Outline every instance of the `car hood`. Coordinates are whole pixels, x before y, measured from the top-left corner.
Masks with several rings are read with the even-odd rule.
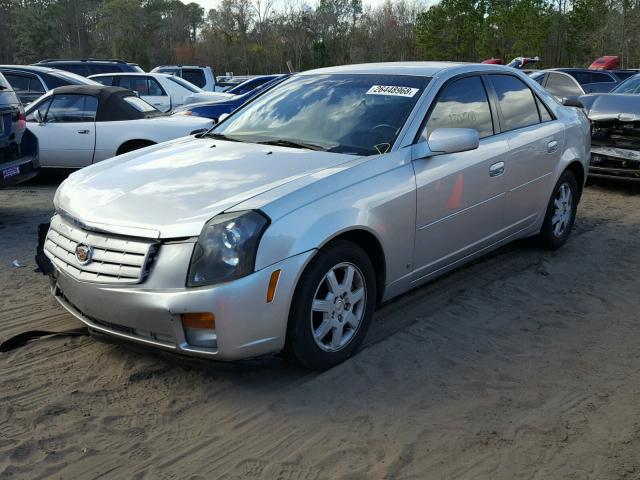
[[[591,94],[582,96],[581,95],[580,99],[588,113],[589,119],[593,121],[620,120],[621,121],[640,121],[640,95],[624,94]]]
[[[351,155],[206,139],[189,138],[160,144],[104,161],[76,172],[60,185],[54,200],[56,210],[88,226],[116,233],[155,238],[178,238],[198,235],[207,220],[243,201],[294,180],[356,159]]]

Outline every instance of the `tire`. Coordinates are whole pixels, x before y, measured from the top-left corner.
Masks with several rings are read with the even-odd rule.
[[[375,272],[371,260],[365,252],[352,242],[338,240],[321,249],[302,274],[295,291],[289,314],[285,346],[283,353],[286,360],[310,369],[323,370],[333,367],[353,355],[365,336],[375,308],[376,296]],[[350,287],[345,286],[350,276],[352,279]],[[333,280],[329,273],[333,271]]]
[[[579,189],[575,175],[571,171],[567,170],[563,172],[555,186],[546,211],[544,222],[538,237],[538,241],[541,246],[548,249],[554,250],[559,248],[565,244],[569,237],[575,221],[578,201],[579,201]]]

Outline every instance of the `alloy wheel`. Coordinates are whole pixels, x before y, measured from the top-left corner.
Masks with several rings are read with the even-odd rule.
[[[367,300],[366,285],[363,274],[357,266],[347,261],[333,266],[324,276],[316,289],[311,308],[311,328],[314,339],[319,348],[326,352],[336,352],[347,346],[354,337],[362,322]]]

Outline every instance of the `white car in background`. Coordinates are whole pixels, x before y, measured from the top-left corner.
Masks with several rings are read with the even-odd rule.
[[[96,74],[88,78],[106,86],[117,86],[134,91],[141,98],[152,105],[157,109],[163,112],[168,112],[177,107],[186,103],[186,99],[195,94],[206,93],[198,87],[179,77],[167,74],[157,73],[122,73]]]
[[[202,65],[161,65],[152,69],[150,73],[162,73],[176,76],[185,80],[198,87],[203,91],[212,92],[224,91],[225,88],[218,86],[214,70],[211,67]]]
[[[124,153],[155,144],[205,131],[213,126],[213,121],[202,117],[167,116],[129,90],[101,85],[62,86],[50,91],[31,104],[25,112],[29,130],[39,139],[41,167],[68,168],[81,168]]]

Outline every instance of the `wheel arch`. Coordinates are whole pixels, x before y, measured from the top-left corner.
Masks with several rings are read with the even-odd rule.
[[[565,171],[571,171],[575,175],[578,185],[579,190],[578,193],[578,197],[580,198],[583,191],[586,178],[586,173],[583,164],[579,161],[575,160],[566,167]]]
[[[116,155],[120,155],[126,153],[142,148],[153,145],[154,145],[158,142],[154,142],[156,141],[145,139],[130,139],[132,140],[127,140],[120,145],[116,151]]]
[[[386,257],[380,241],[376,235],[367,229],[361,228],[354,228],[340,232],[324,241],[318,248],[321,249],[336,241],[341,240],[349,241],[362,249],[371,261],[374,268],[376,279],[376,298],[378,304],[384,296],[384,291],[386,279]]]

